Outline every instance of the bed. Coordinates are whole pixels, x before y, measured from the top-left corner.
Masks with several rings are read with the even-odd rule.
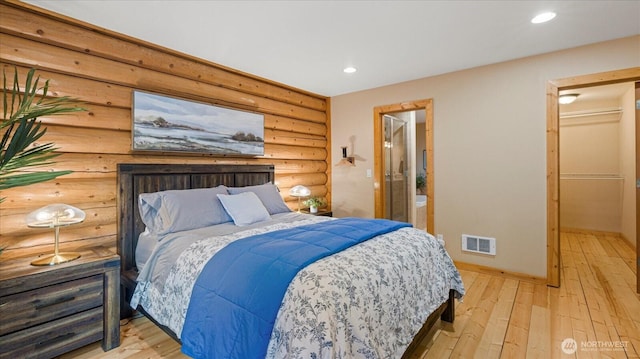
[[[454,300],[465,293],[459,274],[443,247],[429,234],[429,246],[438,254],[420,253],[421,257],[440,257],[437,270],[429,270],[420,265],[413,265],[407,270],[404,257],[391,258],[392,253],[403,246],[414,247],[425,238],[423,232],[404,227],[391,229],[370,239],[301,267],[286,290],[265,349],[268,358],[294,357],[409,357],[439,318],[452,323],[456,314]],[[190,227],[168,230],[158,239],[148,240],[150,217],[143,199],[151,201],[159,193],[210,193],[210,189],[226,189],[230,196],[219,195],[220,200],[236,200],[248,192],[262,194],[253,190],[274,187],[274,165],[187,165],[165,164],[118,164],[118,253],[121,257],[121,318],[132,316],[132,305],[182,345],[185,353],[198,357],[211,357],[213,354],[196,354],[188,348],[193,337],[207,332],[187,318],[216,316],[220,310],[205,315],[195,311],[197,301],[195,295],[203,279],[196,277],[206,270],[211,255],[236,244],[238,238],[247,237],[255,238],[280,231],[294,231],[304,226],[311,228],[345,227],[350,220],[362,227],[358,219],[339,219],[299,214],[280,209],[284,202],[268,207],[264,197],[260,198],[270,214],[270,219],[245,226],[235,226],[236,216],[232,216],[232,221],[214,225],[189,223],[198,216],[187,216]],[[406,289],[418,285],[403,277],[387,277],[389,270],[371,263],[386,261],[398,272],[413,271],[426,278],[417,281],[438,283],[427,289]],[[420,292],[410,306],[416,309],[416,314],[396,305],[389,309],[378,310],[381,302],[411,298],[404,290]],[[387,294],[377,293],[368,298],[375,290],[359,288],[355,283],[365,279],[366,285],[386,288]],[[345,291],[332,305],[324,285],[333,285],[332,292]],[[340,280],[321,278],[320,274],[331,271],[349,274]],[[322,338],[319,343],[304,342],[311,337]],[[398,321],[392,329],[382,329],[383,325]],[[196,267],[193,263],[201,263],[194,274],[184,274]],[[377,250],[382,254],[378,260],[372,256]],[[354,264],[359,261],[370,261],[358,267]],[[152,249],[143,243],[156,243]],[[273,206],[281,212],[272,214]],[[250,342],[256,338],[251,333]],[[379,279],[371,279],[381,273]]]

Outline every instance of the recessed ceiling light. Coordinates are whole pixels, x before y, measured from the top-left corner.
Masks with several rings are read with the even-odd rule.
[[[535,16],[531,21],[532,23],[537,24],[546,22],[551,20],[556,17],[556,13],[552,12],[546,12]]]
[[[345,68],[344,68],[343,72],[350,74],[350,73],[354,73],[358,70],[356,68],[352,67],[347,67]]]

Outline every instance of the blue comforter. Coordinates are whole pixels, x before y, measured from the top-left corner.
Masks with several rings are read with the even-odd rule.
[[[183,353],[195,358],[264,358],[277,314],[288,285],[298,272],[308,264],[372,238],[411,225],[406,223],[379,219],[344,218],[326,222],[266,233],[238,240],[221,249],[204,267],[194,286],[181,337]]]

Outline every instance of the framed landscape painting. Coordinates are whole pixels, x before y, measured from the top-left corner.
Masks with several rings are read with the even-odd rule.
[[[132,151],[151,151],[197,153],[203,153],[228,156],[259,156],[264,155],[264,115],[251,112],[238,110],[144,92],[134,90],[133,95]]]

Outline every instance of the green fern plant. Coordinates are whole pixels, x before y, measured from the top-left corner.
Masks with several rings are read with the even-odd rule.
[[[325,203],[323,199],[319,197],[311,197],[303,202],[304,205],[311,207],[315,207],[319,208],[325,205]]]
[[[41,77],[38,76],[34,79],[36,69],[31,69],[27,74],[23,88],[21,91],[17,68],[14,71],[13,84],[8,87],[6,74],[3,69],[3,117],[0,123],[0,132],[2,136],[0,143],[0,191],[19,186],[24,186],[47,181],[73,172],[68,170],[58,171],[32,172],[24,172],[24,169],[53,164],[52,159],[60,155],[53,152],[58,149],[51,143],[38,144],[34,145],[47,131],[37,119],[42,116],[49,116],[87,110],[81,107],[77,107],[78,101],[67,96],[54,98],[47,98],[49,86],[48,79],[41,88],[37,87]],[[0,203],[6,198],[0,197]]]

